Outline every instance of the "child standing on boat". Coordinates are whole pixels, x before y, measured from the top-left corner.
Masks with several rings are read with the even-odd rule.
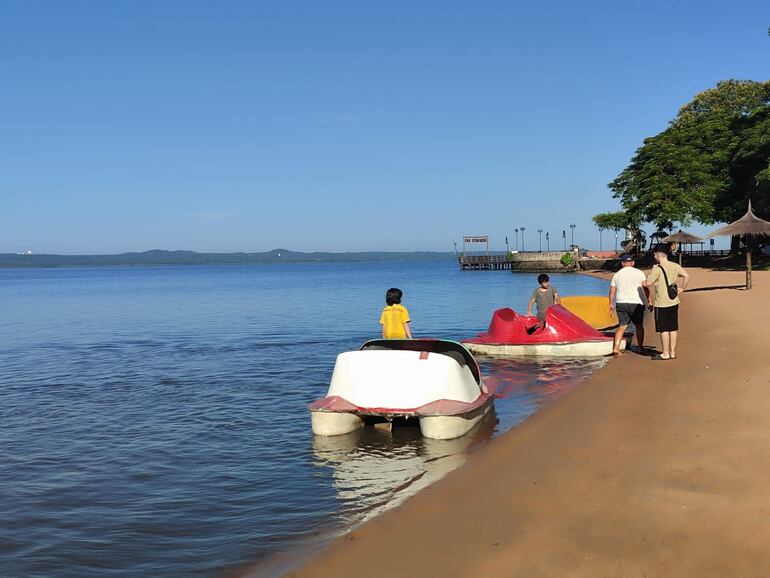
[[[527,315],[531,317],[533,305],[537,305],[537,316],[539,320],[538,324],[534,327],[535,329],[545,325],[546,316],[546,312],[548,308],[556,304],[560,304],[560,299],[557,290],[551,286],[549,276],[545,274],[540,274],[537,279],[539,287],[535,289],[529,302]]]
[[[386,306],[383,310],[381,315],[380,322],[382,326],[382,336],[386,339],[411,339],[412,335],[409,323],[410,319],[408,311],[401,303],[403,292],[397,288],[389,288],[386,294]]]

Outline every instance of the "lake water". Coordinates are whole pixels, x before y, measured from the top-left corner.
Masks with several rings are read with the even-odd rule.
[[[369,430],[341,438],[313,439],[306,404],[325,394],[336,355],[378,335],[385,290],[392,285],[403,288],[415,335],[458,339],[485,330],[494,308],[508,305],[522,312],[536,283],[534,275],[457,271],[454,262],[431,262],[19,270],[0,270],[0,577],[187,576],[271,575],[283,568],[281,553],[301,551],[400,501],[460,465],[470,450],[521,421],[603,364],[604,360],[481,361],[483,374],[502,380],[495,414],[470,435],[447,443],[422,439],[412,427],[388,433]],[[562,294],[605,294],[607,283],[582,275],[553,275],[552,281]]]

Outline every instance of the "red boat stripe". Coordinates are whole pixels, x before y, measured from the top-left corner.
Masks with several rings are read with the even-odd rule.
[[[360,407],[338,396],[331,396],[317,400],[308,406],[311,411],[331,412],[335,413],[342,412],[382,415],[392,415],[396,416],[403,415],[428,416],[433,415],[456,415],[469,412],[482,406],[493,396],[494,390],[487,393],[483,393],[472,402],[465,402],[454,400],[440,399],[415,408],[396,408]]]

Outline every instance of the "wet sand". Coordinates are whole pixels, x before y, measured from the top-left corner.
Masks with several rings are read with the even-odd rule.
[[[741,285],[745,274],[691,269],[692,289],[682,298],[678,360],[657,362],[628,351],[577,388],[474,455],[466,465],[401,505],[343,536],[301,568],[286,576],[319,578],[361,575],[372,577],[536,577],[671,576],[684,577],[767,576],[770,571],[770,305],[770,272],[756,273],[753,291],[714,287]],[[648,345],[660,345],[648,323]]]

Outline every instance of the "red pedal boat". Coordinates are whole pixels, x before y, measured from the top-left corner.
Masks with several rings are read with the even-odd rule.
[[[508,308],[497,309],[494,313],[488,331],[471,339],[463,340],[463,345],[474,354],[505,356],[530,356],[534,355],[551,356],[592,357],[611,355],[613,347],[613,338],[601,333],[562,306],[556,305],[549,308],[546,313],[546,321],[543,327],[535,328],[539,320],[532,316],[523,316]],[[625,339],[621,344],[621,348],[625,348]]]

